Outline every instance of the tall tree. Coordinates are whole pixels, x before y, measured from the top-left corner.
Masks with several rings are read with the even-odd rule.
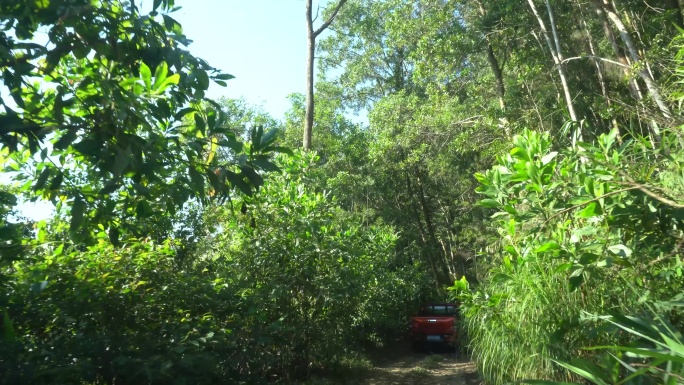
[[[666,119],[671,119],[671,112],[664,99],[647,66],[640,65],[642,60],[639,50],[631,35],[621,17],[618,13],[613,2],[609,0],[594,0],[595,7],[601,7],[610,20],[618,30],[623,41],[632,60],[632,65],[638,68],[638,75],[644,82],[649,93],[663,115]]]
[[[318,28],[314,30],[314,19],[312,9],[312,0],[306,0],[306,13],[307,29],[308,45],[307,68],[306,114],[304,125],[303,144],[303,148],[308,151],[311,147],[312,133],[314,118],[314,71],[316,38],[329,27],[342,7],[348,0],[338,0],[331,13],[322,25]]]
[[[505,111],[505,85],[502,72],[502,67],[494,52],[491,36],[492,32],[490,26],[484,25],[484,35],[487,46],[487,59],[489,63],[496,80],[497,95],[499,100],[499,105],[502,111]],[[487,16],[487,13],[481,0],[477,0],[475,3],[477,4],[479,13],[484,20]]]
[[[567,107],[572,120],[577,121],[578,119],[575,111],[573,101],[569,89],[566,72],[563,63],[563,57],[553,15],[552,9],[548,0],[546,2],[550,23],[552,28],[555,45],[552,42],[545,24],[536,7],[533,0],[528,0],[529,5],[540,26],[543,35],[546,41],[554,62],[557,67],[559,74]]]

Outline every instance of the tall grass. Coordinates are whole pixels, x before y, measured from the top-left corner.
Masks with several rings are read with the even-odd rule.
[[[485,298],[487,306],[465,306],[467,332],[470,339],[470,349],[477,364],[481,375],[488,383],[497,384],[533,378],[571,381],[578,379],[554,363],[553,359],[568,360],[583,354],[582,348],[592,343],[611,344],[619,342],[606,335],[594,333],[586,324],[579,324],[583,311],[616,311],[637,306],[637,298],[627,293],[621,298],[616,294],[612,279],[592,279],[580,289],[573,291],[569,286],[566,274],[554,271],[551,263],[544,261],[536,261],[518,267],[514,274],[495,272],[486,292],[498,294]],[[487,293],[481,293],[482,297],[488,297]]]
[[[477,190],[489,198],[480,202],[483,206],[501,209],[494,220],[500,235],[491,254],[484,256],[481,271],[485,271],[476,290],[461,295],[471,350],[483,377],[492,384],[529,379],[571,381],[580,379],[555,363],[584,358],[591,362],[599,362],[596,353],[582,348],[589,346],[615,346],[629,342],[625,334],[599,328],[598,320],[593,323],[580,322],[583,314],[636,314],[646,309],[650,303],[670,297],[684,286],[680,247],[684,242],[684,205],[675,202],[683,200],[674,177],[683,175],[684,151],[670,144],[667,149],[669,158],[654,156],[652,147],[638,139],[616,146],[616,131],[600,136],[596,143],[584,144],[581,151],[570,148],[555,153],[547,135],[528,131],[514,139],[515,147],[510,154],[496,159],[500,163],[484,174],[476,175],[483,185]],[[668,135],[663,135],[663,144],[672,143]]]

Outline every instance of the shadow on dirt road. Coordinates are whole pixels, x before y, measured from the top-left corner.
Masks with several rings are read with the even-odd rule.
[[[415,353],[407,346],[399,346],[383,349],[376,352],[371,357],[374,364],[373,369],[358,383],[366,385],[476,385],[480,383],[474,365],[466,358],[461,358],[453,354],[440,352],[432,353]]]

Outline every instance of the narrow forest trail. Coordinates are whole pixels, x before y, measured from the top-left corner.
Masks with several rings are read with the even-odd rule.
[[[374,366],[359,383],[364,385],[476,385],[480,383],[476,372],[475,365],[466,358],[460,358],[452,354],[446,354],[416,353],[405,347],[399,347],[390,351],[385,351],[382,356],[376,356]]]

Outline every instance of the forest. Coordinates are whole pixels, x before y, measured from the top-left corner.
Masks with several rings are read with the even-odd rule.
[[[368,366],[367,352],[403,341],[410,316],[423,303],[435,301],[459,303],[459,351],[473,360],[483,384],[684,384],[684,113],[684,3],[674,0],[329,0],[317,9],[310,0],[290,4],[301,9],[302,42],[308,49],[299,90],[292,90],[285,116],[274,116],[242,99],[207,98],[208,87],[230,87],[232,76],[191,53],[191,40],[173,14],[181,7],[193,7],[193,1],[79,0],[0,0],[0,286],[0,384],[287,384],[337,383]],[[49,202],[56,210],[48,220],[27,219],[18,206],[27,202]]]

